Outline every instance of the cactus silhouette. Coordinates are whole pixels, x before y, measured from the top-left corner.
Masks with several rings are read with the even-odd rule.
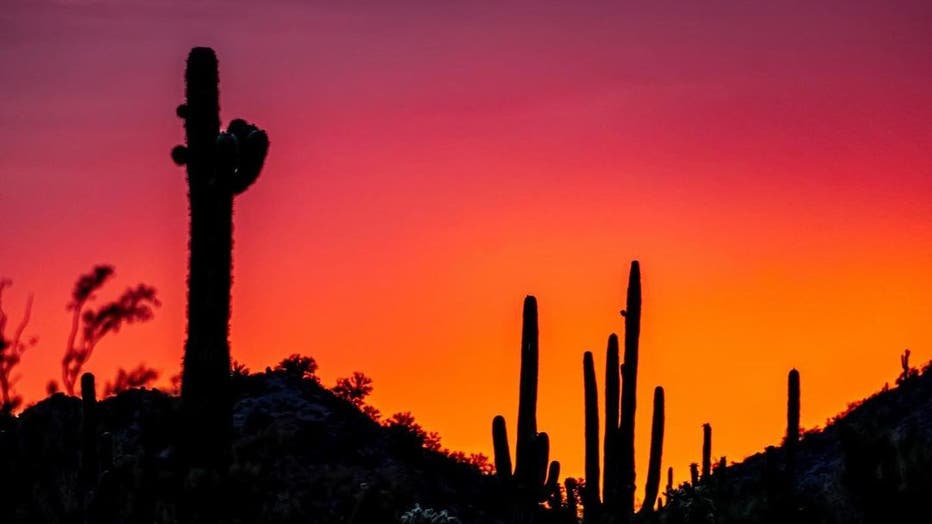
[[[536,412],[538,385],[538,375],[539,359],[537,302],[535,297],[527,296],[523,304],[519,401],[515,461],[515,478],[520,485],[532,485],[538,476],[535,452],[537,435]]]
[[[85,488],[95,484],[99,473],[96,431],[97,423],[97,404],[94,374],[85,372],[81,377],[82,416],[81,437],[81,467],[80,472],[82,484]]]
[[[506,421],[502,415],[496,415],[493,420],[493,441],[494,459],[497,476],[504,481],[510,481],[512,477],[512,464],[507,434]]]
[[[673,466],[667,468],[667,476],[665,494],[667,498],[667,503],[669,503],[669,497],[673,490]]]
[[[599,484],[600,467],[599,458],[599,428],[598,395],[593,356],[591,352],[585,351],[583,361],[584,384],[585,432],[585,483],[583,493],[584,521],[588,523],[598,522],[598,507],[600,503]]]
[[[800,429],[799,421],[800,419],[800,376],[798,370],[792,369],[788,375],[788,393],[787,416],[787,427],[785,440],[785,444],[788,448],[794,448],[799,439]]]
[[[626,308],[622,313],[625,319],[624,360],[621,371],[622,375],[621,412],[618,441],[618,456],[619,474],[617,479],[619,496],[618,512],[622,522],[628,522],[634,510],[635,476],[634,441],[639,334],[641,311],[641,291],[639,261],[632,261],[630,269],[627,292]]]
[[[613,509],[618,495],[616,479],[619,471],[617,450],[618,428],[620,404],[620,379],[619,344],[617,335],[613,333],[608,338],[606,358],[605,413],[603,483],[603,500],[607,509]]]
[[[177,164],[186,166],[190,206],[190,252],[188,282],[187,337],[183,361],[182,402],[186,424],[184,450],[188,460],[209,465],[225,462],[230,450],[231,402],[229,397],[230,353],[228,338],[230,310],[232,247],[232,212],[233,198],[247,189],[258,178],[268,150],[268,139],[265,132],[241,119],[231,121],[225,133],[220,131],[219,99],[217,58],[212,48],[198,47],[190,50],[185,75],[186,102],[177,108],[177,115],[184,120],[186,146],[175,146],[171,156]]]
[[[645,496],[641,508],[641,513],[648,513],[654,510],[654,506],[658,495],[661,472],[662,451],[664,431],[665,406],[664,391],[662,387],[658,386],[654,389],[652,427],[648,471],[645,490]]]
[[[703,431],[702,458],[702,480],[705,481],[709,479],[711,471],[711,449],[712,429],[710,423],[704,423],[702,427]]]
[[[699,481],[698,464],[696,463],[692,463],[689,465],[690,473],[690,477],[691,485],[694,487],[698,485]]]
[[[523,304],[518,427],[515,455],[515,470],[511,472],[511,457],[508,443],[505,419],[500,415],[493,418],[493,445],[497,475],[507,486],[513,498],[517,520],[531,518],[539,502],[546,500],[548,484],[552,488],[558,478],[548,479],[548,472],[559,474],[559,463],[549,461],[549,436],[543,432],[537,433],[536,415],[539,351],[537,302],[535,297],[527,296]]]

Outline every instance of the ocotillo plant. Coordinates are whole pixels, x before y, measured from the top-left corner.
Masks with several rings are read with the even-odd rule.
[[[598,507],[600,503],[599,486],[600,465],[599,460],[599,430],[598,395],[593,357],[591,352],[585,351],[583,361],[584,384],[585,432],[585,483],[583,493],[584,519],[586,523],[593,523],[598,521]]]
[[[787,426],[785,441],[788,450],[794,448],[799,439],[800,427],[799,423],[800,417],[800,376],[798,370],[792,369],[788,375]]]
[[[208,465],[222,463],[230,452],[231,402],[229,397],[230,353],[228,338],[230,310],[232,247],[232,199],[247,189],[258,178],[268,150],[268,139],[265,132],[241,119],[231,120],[226,132],[220,132],[219,100],[217,59],[212,48],[197,47],[191,50],[187,60],[185,79],[186,101],[177,110],[177,115],[184,120],[186,146],[176,146],[171,154],[177,165],[186,165],[190,205],[190,251],[188,283],[187,337],[183,362],[182,403],[186,422],[185,455],[188,460]]]
[[[630,269],[627,292],[626,307],[622,314],[625,319],[624,354],[624,362],[621,369],[622,375],[621,412],[618,441],[618,481],[619,502],[617,510],[622,522],[628,521],[634,510],[635,478],[634,441],[639,335],[641,312],[641,287],[639,261],[632,261]]]
[[[545,432],[538,433],[536,423],[536,410],[538,383],[538,368],[539,356],[537,304],[535,296],[527,296],[524,301],[521,349],[518,431],[515,454],[515,469],[512,475],[505,419],[500,415],[493,418],[493,442],[497,474],[513,491],[519,511],[533,512],[539,502],[544,500],[546,493],[545,486],[558,480],[547,478],[549,449],[549,437]],[[559,471],[559,465],[554,466],[555,460],[549,467],[550,471]]]
[[[606,355],[605,416],[603,471],[603,501],[607,510],[612,510],[616,504],[618,495],[617,486],[618,465],[617,452],[618,428],[620,403],[620,379],[619,346],[617,335],[613,333],[609,336]]]
[[[710,423],[704,423],[702,427],[703,431],[702,456],[702,480],[704,481],[709,479],[711,472],[711,449],[712,429]]]
[[[640,511],[644,513],[653,511],[659,488],[664,430],[664,420],[665,416],[664,409],[664,391],[662,387],[658,386],[654,389],[652,428],[648,471],[645,490],[645,497]]]

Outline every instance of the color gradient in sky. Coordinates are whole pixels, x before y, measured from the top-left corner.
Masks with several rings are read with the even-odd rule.
[[[233,357],[257,371],[296,351],[316,357],[324,385],[359,369],[375,379],[371,401],[386,414],[409,410],[450,448],[491,453],[491,419],[502,412],[514,429],[517,401],[521,302],[526,293],[538,296],[541,322],[539,427],[550,434],[553,454],[571,475],[583,474],[582,353],[593,349],[601,388],[607,335],[621,330],[628,262],[641,260],[644,290],[637,424],[638,486],[646,474],[652,387],[666,388],[667,424],[664,464],[674,466],[678,483],[699,455],[703,421],[714,426],[713,456],[737,460],[780,440],[785,427],[786,372],[796,366],[802,375],[802,425],[809,429],[896,378],[904,347],[918,365],[932,358],[932,72],[932,5],[928,1],[466,2],[10,1],[0,14],[0,274],[15,281],[4,297],[6,311],[16,320],[30,293],[36,297],[29,333],[41,339],[24,357],[17,386],[30,402],[42,398],[47,380],[57,377],[71,318],[65,308],[75,278],[98,263],[114,264],[118,277],[99,294],[103,302],[139,281],[156,285],[163,303],[154,320],[102,340],[87,367],[105,381],[119,369],[144,362],[163,370],[163,385],[179,368],[184,335],[187,217],[186,176],[168,157],[184,134],[173,109],[182,101],[184,56],[195,45],[214,46],[220,58],[223,119],[245,116],[269,131],[272,149],[260,181],[236,201],[232,341]]]

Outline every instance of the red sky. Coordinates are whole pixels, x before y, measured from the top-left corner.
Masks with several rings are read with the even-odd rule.
[[[155,320],[103,340],[87,368],[104,378],[143,361],[173,375],[178,369],[183,341],[187,229],[186,181],[167,153],[183,136],[173,108],[183,100],[183,58],[193,45],[211,45],[220,57],[223,118],[245,117],[268,129],[272,144],[266,168],[257,184],[236,201],[232,340],[233,356],[257,371],[295,351],[315,356],[325,385],[358,369],[375,378],[373,401],[385,414],[408,409],[451,448],[491,453],[490,419],[503,412],[513,433],[516,415],[521,300],[535,293],[541,306],[540,428],[549,432],[555,455],[571,474],[582,475],[582,351],[595,350],[601,389],[606,335],[620,330],[627,264],[636,257],[642,264],[645,291],[638,418],[638,485],[644,485],[652,387],[665,385],[668,405],[665,457],[680,481],[699,455],[702,421],[714,425],[714,455],[736,460],[779,440],[785,426],[785,375],[793,365],[802,371],[802,426],[813,427],[896,377],[903,348],[912,348],[914,363],[932,359],[932,147],[932,4],[925,2],[591,2],[583,6],[552,2],[378,2],[332,3],[44,1],[11,0],[0,14],[0,218],[0,275],[14,279],[4,307],[16,319],[30,293],[36,296],[31,332],[41,340],[22,360],[19,390],[34,401],[58,372],[69,324],[65,307],[75,278],[99,262],[115,264],[118,277],[99,294],[102,301],[143,280],[156,286],[164,303]]]

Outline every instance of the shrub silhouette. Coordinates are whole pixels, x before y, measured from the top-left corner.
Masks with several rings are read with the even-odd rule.
[[[319,382],[316,373],[318,366],[314,358],[294,353],[284,359],[276,366],[275,371],[282,373],[293,378],[311,380]]]
[[[122,368],[119,369],[113,383],[108,382],[105,387],[104,392],[104,396],[110,396],[117,395],[130,389],[147,387],[159,378],[160,372],[154,368],[148,367],[144,364],[140,364],[129,372]]]
[[[12,335],[8,336],[6,332],[8,318],[2,307],[2,297],[4,289],[13,283],[8,279],[0,279],[0,414],[10,414],[22,403],[22,397],[16,394],[13,390],[17,377],[13,376],[13,372],[20,362],[22,356],[28,348],[34,346],[38,340],[34,337],[23,341],[23,334],[29,322],[33,297],[29,296],[21,321],[13,331]]]
[[[187,438],[184,445],[187,458],[207,465],[225,462],[230,451],[232,412],[229,387],[231,363],[228,338],[230,311],[232,248],[232,209],[234,196],[242,193],[256,180],[264,163],[268,147],[268,139],[265,132],[241,119],[231,120],[225,132],[220,132],[218,73],[217,59],[213,49],[197,46],[190,51],[185,72],[185,103],[177,108],[176,114],[184,120],[186,145],[172,149],[172,158],[177,164],[186,165],[190,208],[190,249],[188,282],[187,337],[184,354],[182,381],[182,406],[188,425]]]
[[[65,391],[70,395],[74,395],[74,387],[81,370],[92,354],[98,343],[109,333],[118,332],[123,323],[145,322],[154,316],[154,308],[161,305],[157,297],[156,288],[140,283],[136,287],[126,289],[118,299],[95,310],[86,305],[95,298],[95,293],[114,275],[114,267],[107,265],[97,265],[88,273],[80,276],[76,282],[67,309],[72,312],[72,325],[68,337],[66,350],[62,362],[62,381]]]

